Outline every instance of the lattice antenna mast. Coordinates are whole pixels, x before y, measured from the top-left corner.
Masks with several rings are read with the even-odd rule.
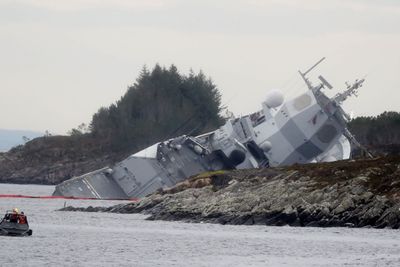
[[[300,70],[298,71],[304,81],[307,85],[310,90],[312,90],[314,88],[312,84],[306,76],[306,75],[318,65],[324,60],[325,60],[325,57],[322,58],[310,68],[306,71],[303,74]]]
[[[352,95],[358,96],[357,93],[358,88],[362,87],[364,81],[365,81],[364,77],[363,79],[359,80],[358,79],[351,85],[346,82],[347,89],[344,92],[336,94],[334,98],[335,102],[339,104],[343,103],[347,98],[348,97]]]

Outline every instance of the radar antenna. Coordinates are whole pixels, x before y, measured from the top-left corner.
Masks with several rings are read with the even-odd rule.
[[[300,70],[298,71],[304,81],[307,85],[310,90],[314,89],[313,88],[312,84],[311,83],[308,79],[307,77],[306,79],[306,75],[318,65],[324,60],[325,60],[325,57],[322,58],[316,63],[306,71],[303,74]]]
[[[331,90],[332,88],[333,90],[333,86],[321,75],[319,76],[318,77],[320,81],[321,81],[323,85],[327,87],[327,88]]]

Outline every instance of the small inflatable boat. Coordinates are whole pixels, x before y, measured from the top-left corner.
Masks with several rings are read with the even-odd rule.
[[[30,236],[32,235],[32,231],[33,230],[29,229],[29,225],[25,215],[24,214],[20,214],[13,212],[7,211],[3,219],[1,220],[0,225],[0,236],[4,235],[13,236]]]

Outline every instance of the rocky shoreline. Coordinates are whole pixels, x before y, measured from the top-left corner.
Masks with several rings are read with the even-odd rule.
[[[350,227],[400,228],[400,156],[356,161],[352,160],[329,163],[298,165],[282,168],[224,171],[196,176],[170,189],[160,191],[144,198],[137,202],[105,208],[101,207],[76,208],[68,207],[61,210],[70,211],[132,213],[149,214],[148,220],[175,220],[189,222],[204,222],[226,224],[293,226]]]
[[[31,184],[45,184],[54,185],[73,177],[111,165],[124,156],[117,153],[113,153],[104,148],[95,140],[89,137],[83,136],[48,136],[34,139],[23,145],[16,147],[5,153],[0,153],[0,183]]]

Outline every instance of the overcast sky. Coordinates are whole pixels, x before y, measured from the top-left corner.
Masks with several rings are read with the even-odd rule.
[[[182,74],[187,74],[191,68],[196,72],[200,70],[212,78],[222,94],[223,103],[236,115],[246,114],[258,110],[269,89],[280,89],[289,99],[307,89],[296,70],[305,70],[323,57],[328,58],[309,77],[314,78],[321,74],[335,87],[331,95],[345,88],[344,82],[367,76],[358,98],[349,99],[343,107],[356,115],[376,115],[386,110],[400,111],[400,1],[396,0],[246,0],[189,0],[106,0],[102,1],[92,0],[0,0],[0,128],[36,130],[62,134],[83,122],[89,123],[93,114],[102,106],[107,106],[118,100],[135,80],[144,64],[151,68],[157,63],[167,66],[174,63]]]

